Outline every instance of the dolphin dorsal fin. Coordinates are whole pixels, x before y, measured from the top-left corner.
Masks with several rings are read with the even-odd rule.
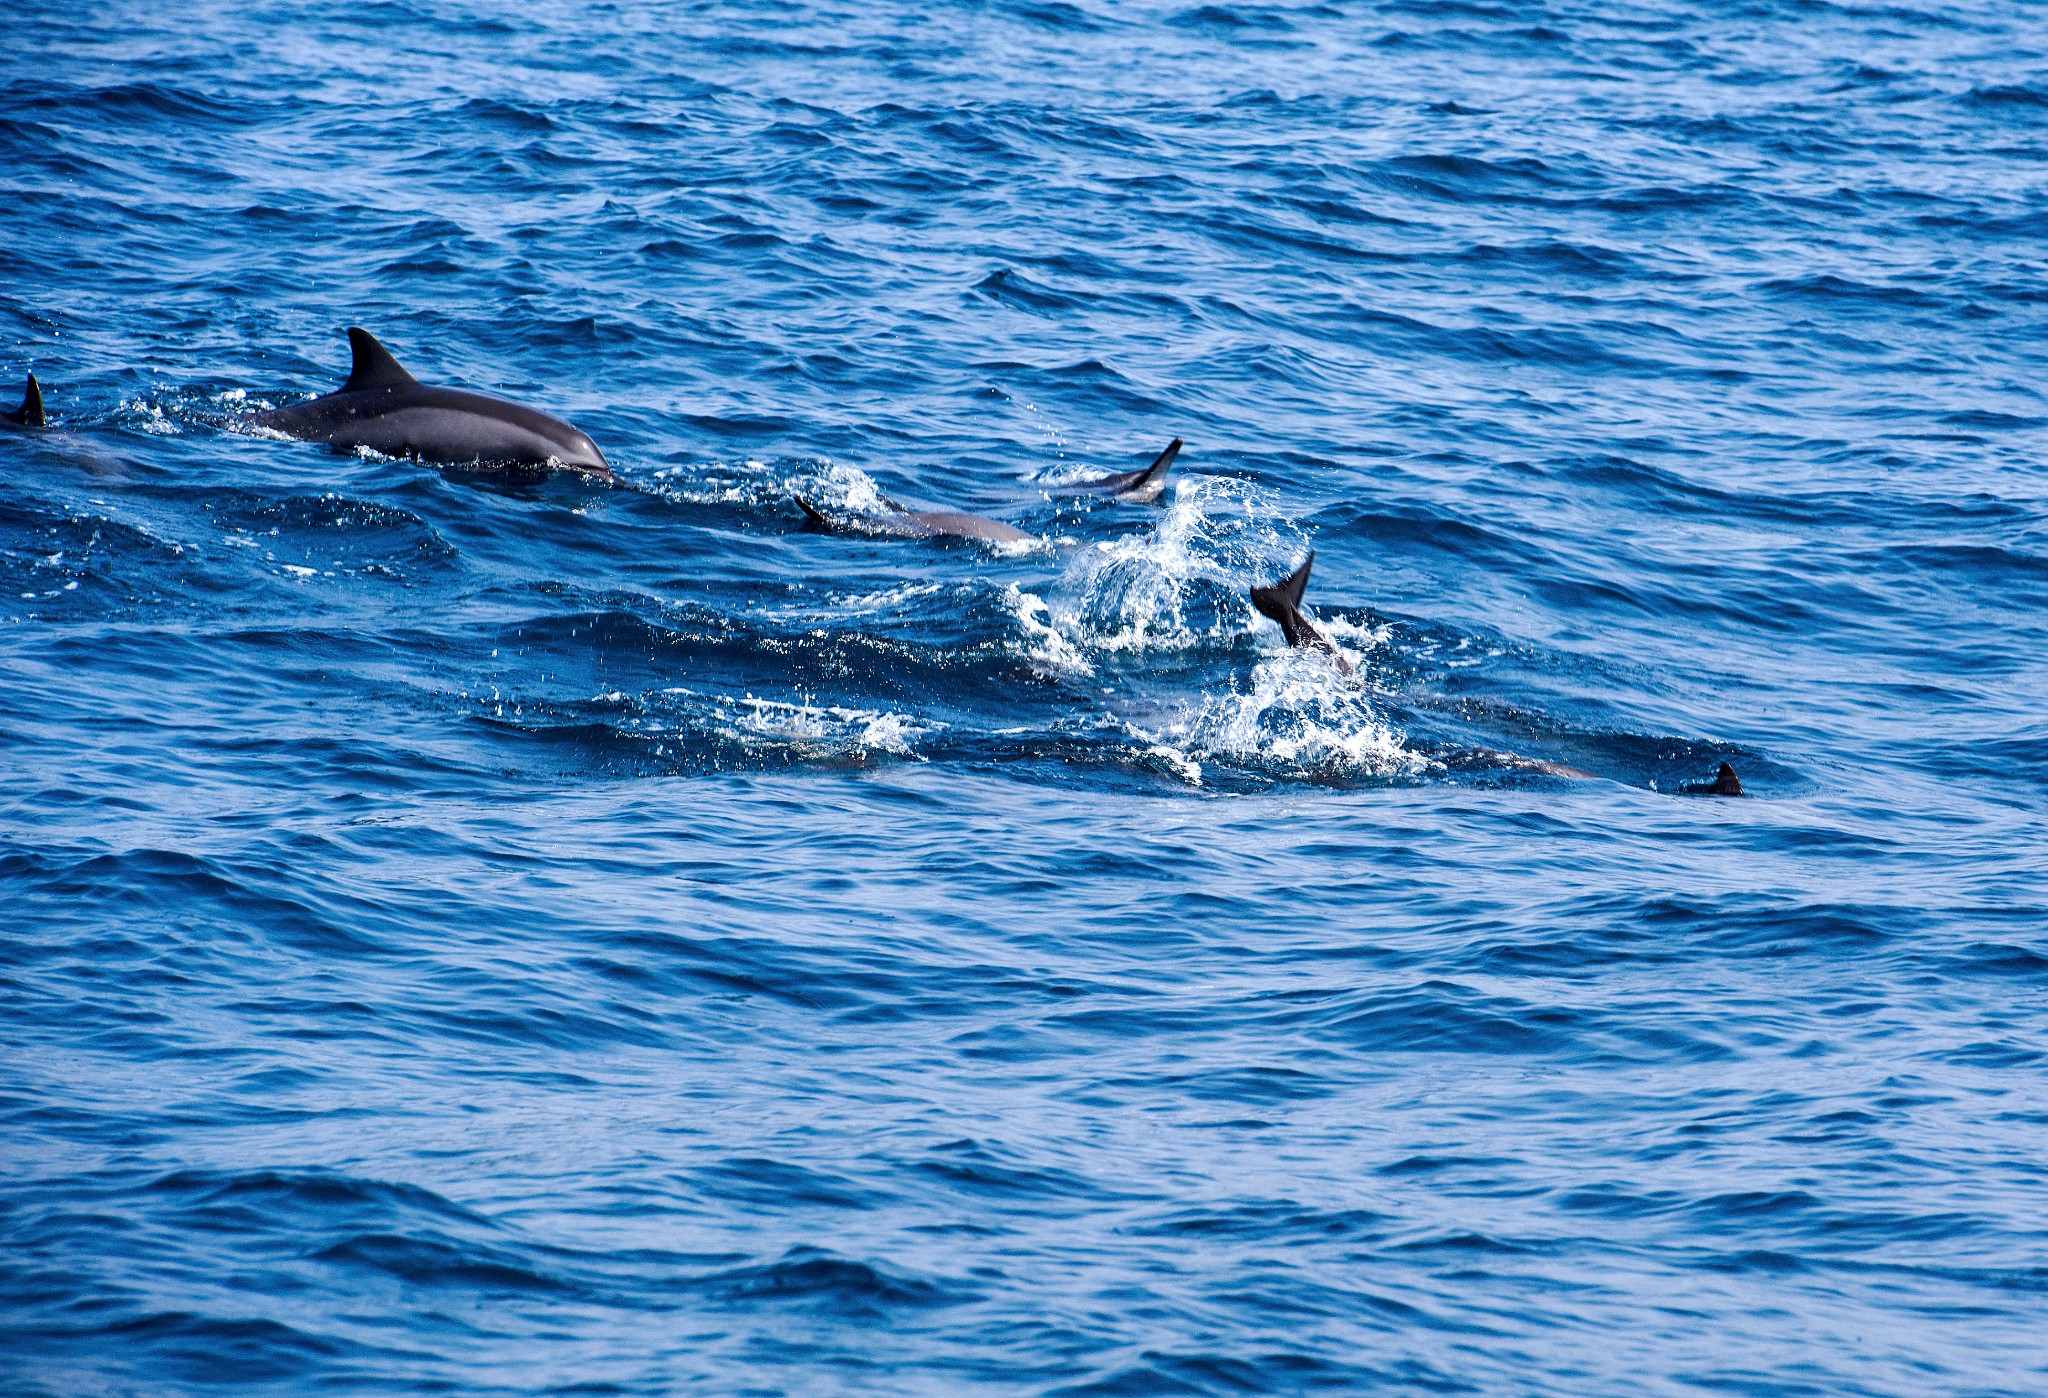
[[[404,387],[416,384],[417,380],[404,369],[381,343],[367,331],[357,327],[347,329],[353,356],[351,372],[340,392],[351,392]]]
[[[1724,760],[1720,764],[1716,777],[1710,788],[1713,795],[1738,796],[1743,794],[1740,780],[1732,764]]]
[[[47,427],[46,415],[39,384],[34,374],[30,372],[27,377],[22,405],[13,416],[14,420],[26,426],[35,427]]]
[[[1148,483],[1164,475],[1183,446],[1183,439],[1175,437],[1133,484],[1134,486]]]

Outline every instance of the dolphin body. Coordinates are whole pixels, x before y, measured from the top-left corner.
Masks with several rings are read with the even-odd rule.
[[[1181,438],[1174,438],[1149,466],[1141,469],[1109,475],[1095,480],[1080,482],[1056,488],[1065,493],[1108,495],[1118,501],[1149,504],[1157,501],[1165,489],[1168,470],[1184,444]]]
[[[48,426],[40,385],[32,372],[27,375],[23,401],[19,409],[0,413],[0,419],[16,425],[34,428],[43,428]]]
[[[921,511],[907,509],[884,497],[886,512],[861,517],[858,527],[865,532],[909,538],[955,537],[995,542],[1031,541],[1035,536],[1001,521],[958,511],[943,510]],[[812,523],[829,531],[839,532],[847,527],[829,518],[800,496],[796,500]]]
[[[1289,645],[1301,649],[1319,649],[1328,655],[1342,674],[1355,677],[1355,670],[1336,647],[1301,614],[1300,607],[1314,558],[1314,550],[1289,576],[1274,584],[1250,589],[1250,599],[1258,611],[1279,624]]]
[[[364,446],[386,455],[448,465],[509,466],[556,466],[610,481],[612,473],[601,451],[587,435],[569,423],[527,407],[472,392],[420,385],[376,338],[362,328],[348,328],[353,360],[350,375],[339,390],[305,403],[243,416],[236,425],[264,428],[303,440],[323,442],[345,452]]]

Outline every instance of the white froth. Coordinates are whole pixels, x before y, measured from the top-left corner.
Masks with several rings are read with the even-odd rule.
[[[1127,721],[1129,731],[1159,752],[1172,755],[1184,778],[1199,785],[1202,760],[1260,769],[1274,776],[1383,778],[1418,774],[1435,764],[1406,748],[1404,734],[1374,711],[1368,692],[1324,656],[1306,652],[1288,652],[1260,661],[1245,688],[1183,702],[1177,711],[1152,724]]]
[[[1023,657],[1056,674],[1080,677],[1091,675],[1095,669],[1085,655],[1053,622],[1051,611],[1044,599],[1020,589],[1013,583],[1005,588],[1005,599],[1015,616],[1022,635],[1018,648]]]
[[[1052,625],[1081,649],[1130,652],[1186,649],[1242,634],[1254,621],[1245,578],[1284,573],[1286,561],[1304,548],[1299,532],[1281,526],[1265,491],[1251,483],[1227,477],[1189,476],[1178,480],[1153,530],[1079,549],[1049,600]]]
[[[764,699],[750,694],[742,696],[706,694],[678,686],[658,691],[683,711],[676,715],[651,714],[630,726],[648,736],[672,737],[702,734],[760,749],[782,748],[810,760],[845,759],[862,760],[877,753],[923,761],[914,744],[917,738],[945,727],[942,723],[893,711]]]

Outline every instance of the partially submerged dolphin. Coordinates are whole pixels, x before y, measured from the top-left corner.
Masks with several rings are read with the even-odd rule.
[[[343,452],[364,446],[387,455],[453,465],[562,467],[608,480],[613,477],[604,456],[588,436],[569,423],[530,408],[475,393],[421,385],[367,330],[348,328],[353,360],[349,377],[339,390],[305,403],[241,417],[238,425],[264,428],[303,440],[325,442]]]
[[[17,425],[38,428],[47,427],[47,420],[39,383],[32,371],[27,376],[23,402],[18,410],[0,413],[0,418]]]
[[[1724,760],[1720,764],[1714,780],[1707,783],[1686,783],[1681,789],[1685,794],[1727,797],[1738,797],[1744,794],[1740,780],[1732,764]]]
[[[1319,650],[1326,653],[1342,676],[1364,684],[1349,661],[1299,610],[1314,558],[1313,550],[1300,566],[1276,584],[1250,589],[1251,600],[1258,611],[1279,624],[1290,647]],[[1559,763],[1480,747],[1466,750],[1462,756],[1554,776],[1577,778],[1595,778],[1594,773]]]
[[[1333,660],[1340,672],[1348,676],[1356,675],[1354,669],[1337,648],[1301,614],[1300,607],[1314,558],[1314,550],[1288,577],[1267,587],[1255,587],[1250,590],[1251,601],[1258,611],[1279,624],[1290,647],[1322,650]]]
[[[913,538],[954,537],[996,542],[1030,541],[1038,537],[1001,521],[957,511],[942,510],[922,511],[908,509],[883,496],[885,512],[860,516],[856,527],[863,532]],[[849,527],[828,517],[800,496],[795,499],[812,523],[827,530],[838,532]]]
[[[1357,679],[1354,669],[1332,643],[1301,614],[1300,607],[1314,557],[1313,551],[1290,575],[1275,584],[1250,589],[1251,600],[1258,611],[1279,624],[1290,647],[1321,650],[1329,656],[1343,675]],[[1530,758],[1486,748],[1466,749],[1465,756],[1562,777],[1597,779],[1596,773],[1543,759]],[[1736,798],[1745,795],[1739,778],[1731,763],[1722,761],[1712,782],[1686,784],[1678,789],[1684,794]]]
[[[1171,465],[1183,445],[1182,439],[1174,438],[1149,466],[1141,469],[1119,473],[1093,480],[1074,483],[1055,488],[1065,493],[1107,494],[1116,500],[1135,503],[1154,503],[1165,489],[1167,475]]]

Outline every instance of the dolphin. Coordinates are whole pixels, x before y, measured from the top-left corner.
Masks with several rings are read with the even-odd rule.
[[[996,542],[1032,541],[1036,536],[1000,521],[959,511],[943,510],[919,511],[906,508],[884,497],[885,512],[860,517],[857,527],[866,532],[910,538],[954,537]],[[800,496],[795,499],[813,525],[838,533],[846,527],[828,517]]]
[[[1720,764],[1714,780],[1710,782],[1685,784],[1681,789],[1685,794],[1727,797],[1738,797],[1744,794],[1740,780],[1732,764],[1724,760]]]
[[[1255,587],[1250,590],[1251,601],[1258,611],[1279,624],[1289,645],[1296,648],[1321,650],[1331,657],[1342,674],[1355,677],[1354,669],[1337,648],[1302,615],[1299,609],[1315,555],[1312,549],[1307,558],[1287,577],[1267,587]]]
[[[242,416],[235,425],[264,428],[303,440],[325,442],[343,451],[366,447],[391,456],[451,465],[514,466],[557,466],[609,481],[613,476],[603,454],[586,434],[565,421],[526,407],[474,393],[422,385],[367,330],[348,328],[353,360],[350,375],[339,390],[299,405]]]
[[[1135,503],[1152,503],[1157,501],[1165,489],[1167,472],[1183,445],[1182,439],[1175,437],[1150,465],[1142,469],[1118,473],[1093,480],[1078,482],[1055,488],[1064,493],[1078,493],[1107,495],[1119,501]]]
[[[25,427],[42,428],[48,425],[40,387],[34,373],[30,372],[27,376],[23,402],[19,409],[0,413],[0,419]]]
[[[1290,647],[1302,649],[1319,649],[1328,655],[1342,675],[1361,685],[1365,684],[1345,657],[1299,610],[1314,558],[1313,550],[1291,574],[1273,585],[1250,589],[1251,600],[1258,611],[1279,624]],[[1477,746],[1458,755],[1465,760],[1482,760],[1553,776],[1581,779],[1597,779],[1597,774],[1568,765]]]

